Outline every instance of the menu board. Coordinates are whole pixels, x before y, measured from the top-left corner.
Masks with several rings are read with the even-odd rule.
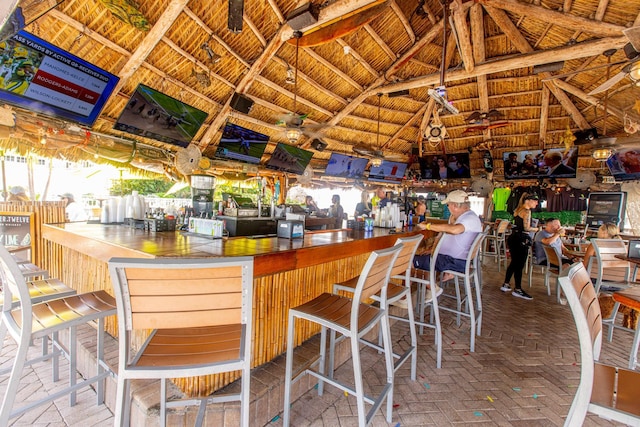
[[[34,229],[34,213],[10,212],[0,212],[0,243],[7,248],[30,247],[32,252],[35,250],[33,237]]]

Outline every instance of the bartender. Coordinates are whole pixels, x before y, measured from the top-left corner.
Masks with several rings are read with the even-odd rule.
[[[305,206],[308,213],[309,214],[315,213],[319,213],[320,211],[312,196],[308,195],[305,198]]]
[[[332,195],[332,205],[329,210],[329,216],[335,218],[336,222],[335,227],[338,228],[342,228],[342,221],[344,217],[344,212],[343,208],[340,204],[340,195]]]
[[[390,200],[387,196],[387,193],[384,187],[380,187],[376,190],[376,194],[379,199],[377,206],[381,208],[385,207],[389,202],[390,204]]]

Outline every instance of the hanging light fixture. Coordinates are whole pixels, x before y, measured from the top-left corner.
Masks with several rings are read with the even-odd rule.
[[[295,73],[294,75],[294,70],[287,64],[286,76],[285,83],[288,84],[295,84],[296,82]]]
[[[613,153],[614,151],[611,147],[617,138],[607,137],[605,136],[597,139],[600,146],[593,151],[592,156],[596,161],[602,162],[606,161]],[[603,135],[607,135],[607,125],[608,103],[608,97],[609,89],[605,93],[604,100]],[[604,55],[607,56],[607,60],[606,79],[609,80],[611,58],[616,51],[615,49],[609,49],[604,52]]]
[[[607,160],[613,153],[613,150],[610,148],[598,148],[593,151],[592,156],[595,160],[603,162]]]
[[[380,146],[379,142],[380,132],[380,112],[381,98],[382,94],[378,92],[378,101],[377,122],[376,147],[377,148],[381,147]],[[376,167],[379,167],[382,163],[382,159],[378,157],[374,157],[371,161],[372,165]]]
[[[292,143],[296,143],[302,135],[302,133],[300,129],[296,127],[290,127],[286,129],[286,136],[288,140]]]

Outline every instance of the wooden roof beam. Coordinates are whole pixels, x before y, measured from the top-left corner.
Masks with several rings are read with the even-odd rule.
[[[402,11],[397,4],[396,0],[390,0],[390,6],[393,11],[396,15],[404,27],[406,32],[410,39],[411,43],[415,43],[416,37],[410,23]]]
[[[173,0],[165,7],[164,11],[158,20],[153,26],[122,68],[118,74],[120,79],[112,93],[118,93],[133,75],[138,68],[143,64],[150,53],[161,40],[185,7],[189,0]]]
[[[247,61],[231,48],[225,41],[215,34],[213,32],[192,10],[187,7],[184,10],[185,14],[204,30],[209,36],[219,44],[225,48],[228,52],[248,69],[250,65]]]
[[[345,99],[331,91],[329,91],[314,80],[304,73],[298,69],[297,77],[301,79],[306,81],[310,85],[320,92],[324,93],[331,97],[335,100],[339,102],[344,105],[348,103]],[[289,65],[286,61],[276,55],[271,59],[284,67],[288,67]]]
[[[587,33],[603,37],[614,37],[622,35],[622,31],[625,27],[620,26],[592,19],[585,18],[564,12],[554,11],[541,6],[536,6],[516,0],[477,0],[481,4],[503,10],[507,10],[516,14],[525,16],[545,22],[551,22],[558,26],[569,29],[583,31]]]
[[[350,55],[367,71],[375,77],[379,77],[379,73],[354,49],[345,42],[342,38],[338,38],[336,41],[343,49],[347,47],[350,49],[348,55]],[[347,55],[347,53],[344,54]]]
[[[395,53],[381,37],[377,33],[370,25],[371,24],[367,24],[363,26],[364,29],[373,39],[380,47],[390,58],[390,59],[395,60],[397,57]]]
[[[469,29],[466,20],[466,15],[469,8],[463,8],[462,5],[461,0],[454,0],[451,4],[450,9],[451,7],[454,26],[453,31],[457,36],[458,46],[460,50],[460,54],[464,64],[465,70],[469,72],[473,71],[474,65],[474,57],[470,41]]]
[[[412,123],[418,118],[424,114],[428,107],[428,103],[425,103],[413,116],[410,120],[406,121],[404,125],[402,125],[388,141],[384,144],[383,144],[381,148],[384,149],[389,146],[393,142],[394,142],[400,138],[400,134],[406,129],[409,128]]]
[[[588,94],[572,85],[561,80],[557,79],[556,80],[552,80],[544,83],[549,83],[553,84],[564,91],[569,93],[575,96],[579,99],[601,110],[604,110],[604,106],[600,99]],[[624,120],[624,111],[612,106],[608,102],[607,109],[607,113],[612,115],[616,117],[620,120]]]
[[[325,59],[310,48],[303,48],[306,54],[312,57],[314,60],[323,65],[335,74],[344,80],[356,89],[356,90],[361,91],[364,89],[362,86],[348,75],[332,64],[332,63]]]
[[[504,11],[500,9],[496,9],[489,6],[484,6],[487,11],[502,30],[517,47],[520,52],[527,54],[534,52],[535,50],[528,42],[517,27],[513,23]],[[577,108],[571,101],[567,95],[556,87],[547,85],[549,89],[569,114],[577,125],[582,129],[589,128],[589,124]],[[541,78],[551,77],[551,72],[540,73]]]
[[[482,6],[478,4],[474,4],[470,10],[470,20],[471,34],[473,45],[473,54],[475,63],[483,63],[486,59],[486,52],[485,47],[483,10]],[[487,79],[487,75],[479,75],[476,82],[477,86],[479,102],[481,111],[486,112],[490,110]],[[483,133],[484,137],[488,139],[491,137],[491,129],[486,129]]]
[[[592,40],[560,48],[533,52],[521,55],[510,55],[499,59],[491,60],[481,64],[477,64],[473,72],[469,73],[464,70],[451,70],[446,72],[446,81],[458,81],[476,77],[480,75],[503,72],[563,60],[577,59],[600,54],[605,50],[611,48],[620,49],[629,41],[624,35],[623,37],[607,38]],[[377,88],[377,91],[385,93],[439,84],[439,74],[430,74],[404,81],[390,84]]]
[[[419,156],[422,157],[423,153],[423,149],[422,144],[427,128],[432,116],[435,105],[435,100],[431,97],[426,104],[426,108],[422,119],[419,128],[419,133],[417,141],[419,150]]]
[[[540,121],[539,140],[541,143],[545,141],[549,116],[548,117],[549,110],[550,92],[547,86],[543,86],[542,91],[542,97],[540,117]]]

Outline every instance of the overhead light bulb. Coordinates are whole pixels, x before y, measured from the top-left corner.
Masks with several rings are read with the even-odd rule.
[[[629,72],[629,75],[631,79],[635,82],[640,82],[640,62],[635,62],[632,66]]]
[[[371,161],[372,166],[378,167],[381,166],[382,162],[382,159],[378,158],[373,158]]]
[[[40,137],[40,142],[42,145],[46,145],[47,141],[47,139],[46,135],[42,135],[41,139]]]
[[[293,127],[286,129],[286,136],[288,140],[292,143],[296,143],[302,135],[302,133],[300,129]]]
[[[610,148],[599,148],[595,150],[594,150],[592,154],[592,157],[598,161],[602,161],[601,162],[605,161],[613,154],[613,150]]]

